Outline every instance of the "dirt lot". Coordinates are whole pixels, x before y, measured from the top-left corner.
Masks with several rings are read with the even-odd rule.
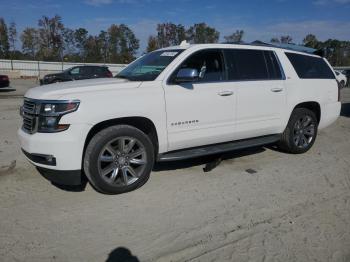
[[[42,178],[20,153],[20,149],[16,137],[16,130],[20,125],[18,108],[22,101],[20,95],[33,84],[28,81],[14,81],[15,93],[0,93],[0,261],[105,261],[110,254],[122,261],[132,253],[133,258],[127,261],[345,261],[350,260],[350,89],[344,90],[342,115],[336,123],[321,132],[313,149],[305,155],[290,155],[281,153],[269,148],[262,148],[247,150],[225,156],[225,160],[211,172],[203,173],[203,166],[208,159],[200,159],[177,163],[165,163],[156,167],[148,183],[137,191],[117,196],[108,196],[97,193],[88,185],[81,190],[70,188],[58,188]]]

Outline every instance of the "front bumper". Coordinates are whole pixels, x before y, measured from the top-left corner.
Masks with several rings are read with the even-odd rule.
[[[18,136],[22,150],[24,151],[27,158],[31,163],[38,167],[61,171],[80,170],[82,165],[82,159],[85,141],[86,138],[91,126],[86,124],[75,124],[70,126],[68,130],[56,133],[39,133],[29,134],[21,129],[18,130]]]
[[[38,172],[45,178],[51,182],[54,183],[61,185],[71,185],[73,186],[82,184],[82,179],[81,170],[69,170],[61,171],[43,168],[41,167],[37,167]]]
[[[0,84],[0,88],[4,88],[9,87],[10,82],[8,81],[1,81]]]

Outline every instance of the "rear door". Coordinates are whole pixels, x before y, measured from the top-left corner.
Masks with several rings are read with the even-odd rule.
[[[81,79],[88,79],[96,77],[94,75],[94,67],[90,66],[83,66],[85,67],[81,67]]]
[[[286,96],[284,85],[284,75],[276,56],[273,51],[268,51],[248,49],[227,49],[225,52],[229,80],[234,81],[234,85],[237,93],[236,116],[236,139],[241,139],[266,135],[273,134],[281,132],[283,112],[285,110]]]

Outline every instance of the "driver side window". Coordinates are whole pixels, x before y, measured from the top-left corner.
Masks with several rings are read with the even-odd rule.
[[[205,50],[196,53],[192,55],[184,61],[181,65],[179,69],[196,69],[199,74],[199,78],[198,82],[213,82],[220,81],[224,80],[224,67],[223,62],[222,55],[221,51],[215,50]]]
[[[74,68],[70,71],[71,76],[72,75],[78,75],[80,72],[80,68],[78,67],[76,67]]]

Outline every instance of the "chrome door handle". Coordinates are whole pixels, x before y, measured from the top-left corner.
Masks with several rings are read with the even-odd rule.
[[[218,93],[218,95],[223,96],[229,96],[233,95],[233,91],[222,91]]]
[[[283,91],[283,88],[272,88],[271,91],[274,92],[279,92]]]

